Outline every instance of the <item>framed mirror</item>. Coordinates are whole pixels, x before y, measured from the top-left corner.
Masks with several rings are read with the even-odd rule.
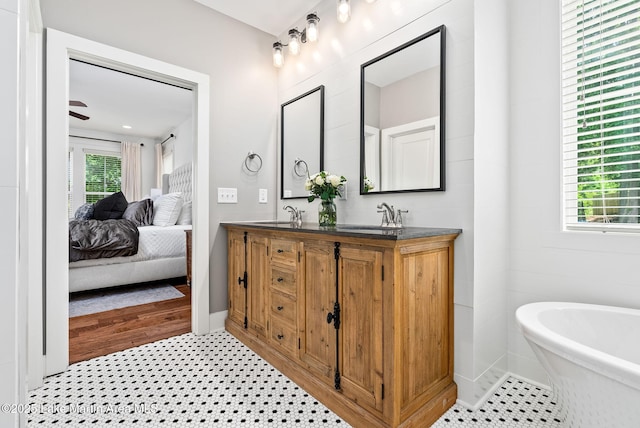
[[[444,191],[445,185],[445,26],[440,26],[366,63],[361,66],[361,109],[360,194],[412,191]]]
[[[281,105],[281,199],[305,198],[310,194],[304,187],[307,177],[312,174],[323,170],[324,134],[324,87],[322,85]]]

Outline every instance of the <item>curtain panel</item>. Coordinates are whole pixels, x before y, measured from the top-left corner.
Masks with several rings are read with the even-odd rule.
[[[123,141],[121,145],[122,165],[122,182],[121,189],[128,201],[138,201],[141,197],[141,144]]]

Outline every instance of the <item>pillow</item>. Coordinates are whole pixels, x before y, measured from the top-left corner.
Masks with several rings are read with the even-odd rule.
[[[150,199],[142,199],[142,200],[129,203],[127,208],[123,214],[121,218],[131,220],[137,226],[144,226],[151,225],[153,220],[153,201]]]
[[[89,220],[93,218],[94,210],[94,204],[90,203],[86,203],[82,205],[81,205],[76,211],[74,215],[75,219],[80,220]]]
[[[180,213],[183,203],[183,199],[180,192],[176,192],[174,193],[164,194],[154,201],[153,225],[160,226],[168,226],[175,225]]]
[[[176,224],[181,225],[191,225],[192,223],[192,201],[191,201],[184,203],[180,212],[180,214],[176,222]]]
[[[93,218],[99,220],[116,219],[120,219],[128,206],[128,202],[122,192],[118,192],[98,201],[94,205],[94,211]]]

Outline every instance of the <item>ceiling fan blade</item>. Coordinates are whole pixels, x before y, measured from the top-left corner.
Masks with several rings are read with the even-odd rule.
[[[74,100],[70,100],[69,103],[70,106],[81,107],[87,107],[87,105],[81,101]]]
[[[77,113],[73,111],[69,111],[69,115],[78,119],[82,120],[86,120],[90,119],[90,117]]]

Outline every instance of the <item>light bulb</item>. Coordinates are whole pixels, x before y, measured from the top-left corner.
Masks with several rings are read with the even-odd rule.
[[[309,42],[314,42],[318,40],[318,23],[319,19],[316,14],[308,14],[307,17],[307,22],[306,37]]]
[[[282,44],[279,42],[277,42],[273,44],[273,62],[274,66],[279,68],[283,66],[284,62],[284,58],[282,50]]]
[[[300,42],[299,37],[300,33],[295,29],[290,29],[289,32],[290,40],[288,45],[289,51],[292,55],[298,55],[300,52]]]
[[[349,21],[351,12],[350,9],[350,5],[349,0],[338,0],[337,9],[337,18],[340,23],[345,23]]]

